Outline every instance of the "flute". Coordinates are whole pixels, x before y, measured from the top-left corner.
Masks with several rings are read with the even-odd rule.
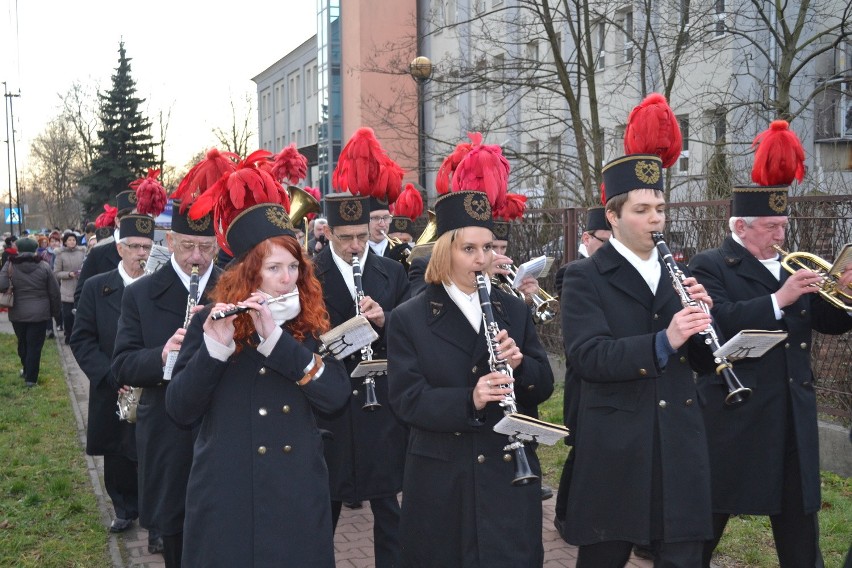
[[[252,308],[245,306],[237,306],[231,309],[219,311],[212,314],[211,319],[216,320],[222,319],[230,316],[251,310]],[[298,289],[297,290],[271,298],[268,300],[261,300],[259,304],[273,304],[291,297],[299,295]]]

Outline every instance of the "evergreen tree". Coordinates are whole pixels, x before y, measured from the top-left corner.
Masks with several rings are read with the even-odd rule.
[[[126,57],[123,40],[119,48],[119,64],[112,78],[112,89],[106,93],[98,92],[101,128],[98,132],[97,157],[93,160],[91,172],[82,181],[87,185],[89,193],[84,203],[88,216],[99,214],[104,203],[114,203],[114,196],[127,189],[130,182],[145,175],[147,168],[156,166],[157,162],[150,132],[151,123],[138,109],[145,100],[135,96],[136,91],[135,82],[131,76],[130,58]]]

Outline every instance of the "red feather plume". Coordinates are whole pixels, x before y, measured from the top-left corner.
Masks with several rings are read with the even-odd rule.
[[[527,197],[520,194],[510,193],[506,195],[506,199],[504,205],[499,209],[495,209],[493,213],[494,218],[510,221],[521,218],[525,210],[526,206]]]
[[[451,178],[458,166],[464,158],[470,151],[474,144],[481,144],[482,138],[482,134],[477,132],[467,134],[474,143],[462,142],[457,145],[452,153],[445,158],[440,167],[437,173],[435,184],[438,194],[445,194],[450,191],[451,183]]]
[[[682,150],[682,137],[678,121],[663,95],[653,92],[630,112],[624,138],[624,148],[626,154],[651,154],[659,156],[662,160],[664,169],[677,162]]]
[[[355,195],[368,196],[393,203],[399,195],[404,172],[383,150],[372,129],[363,126],[357,130],[343,148],[332,177],[332,186],[339,192],[348,191]]]
[[[395,216],[408,217],[412,222],[422,215],[424,209],[424,205],[421,193],[416,189],[412,183],[408,183],[403,191],[393,205],[393,213]]]
[[[204,192],[218,182],[223,175],[233,172],[240,158],[237,154],[230,152],[220,152],[217,148],[212,148],[207,152],[206,157],[191,168],[170,197],[181,202],[180,210],[181,214]]]
[[[486,193],[493,210],[502,208],[505,201],[508,184],[508,178],[511,167],[509,163],[502,154],[502,148],[497,145],[481,145],[481,136],[477,137],[471,136],[473,144],[470,152],[466,155],[458,166],[452,178],[452,191],[467,190],[481,191]]]
[[[215,184],[195,199],[189,211],[190,218],[198,219],[212,211],[214,227],[219,245],[230,254],[230,250],[225,239],[229,225],[239,213],[252,206],[263,203],[281,203],[289,212],[290,203],[287,191],[272,175],[269,168],[271,153],[264,150],[257,150],[236,165],[234,170],[221,176]]]
[[[130,183],[129,187],[135,190],[137,197],[137,204],[136,208],[139,213],[156,217],[164,211],[168,199],[167,192],[158,179],[161,170],[149,168],[147,176],[136,180]]]
[[[601,201],[602,205],[606,205],[606,193],[605,184],[602,182],[600,186],[601,197]]]
[[[801,182],[804,177],[804,166],[805,154],[801,143],[795,132],[789,130],[789,123],[783,120],[776,120],[771,123],[769,128],[761,133],[755,138],[752,146],[757,148],[755,154],[752,175],[752,180],[759,185],[766,186],[789,185],[795,179]]]
[[[95,223],[96,228],[111,227],[114,225],[116,214],[117,216],[117,207],[113,207],[108,204],[104,204],[104,213],[101,214],[96,218]]]
[[[307,177],[307,170],[308,162],[307,158],[298,151],[295,143],[291,143],[290,145],[281,150],[278,154],[274,156],[272,168],[272,174],[277,180],[294,186]]]

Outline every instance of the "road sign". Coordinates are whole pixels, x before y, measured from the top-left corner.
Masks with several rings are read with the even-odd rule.
[[[21,213],[19,208],[4,208],[5,224],[20,224]]]

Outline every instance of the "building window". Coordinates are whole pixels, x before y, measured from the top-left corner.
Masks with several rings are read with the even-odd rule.
[[[474,10],[476,14],[481,14],[484,12],[485,8],[485,0],[474,0]]]
[[[715,144],[725,144],[726,138],[726,109],[723,107],[717,107],[714,112],[714,128]]]
[[[457,11],[456,0],[447,0],[446,10],[445,15],[447,25],[454,25],[457,21]]]
[[[561,36],[561,32],[557,32],[555,35],[555,43],[557,47],[557,51],[561,56],[561,47],[562,43]],[[552,57],[553,61],[556,61],[556,52],[555,52],[551,54],[554,56]]]
[[[720,37],[724,35],[726,31],[725,16],[725,0],[715,0],[715,37]]]
[[[683,174],[688,174],[689,168],[689,119],[687,115],[682,115],[677,117],[681,132],[682,138],[682,149],[678,163],[678,173]]]
[[[551,169],[560,167],[563,160],[562,155],[561,138],[557,136],[549,139],[548,147],[549,155],[549,161],[552,165]]]
[[[606,60],[605,41],[605,26],[603,21],[596,23],[593,27],[593,51],[597,57],[595,64],[595,70],[599,71],[605,69]]]
[[[539,62],[539,45],[538,41],[532,41],[527,43],[526,50],[526,55],[528,60],[534,62]]]
[[[618,24],[621,34],[621,63],[630,63],[633,59],[634,44],[633,39],[633,14],[632,9],[619,14]]]
[[[681,42],[682,46],[687,46],[690,42],[691,15],[690,8],[690,0],[680,0],[680,18],[679,22],[681,33]]]
[[[537,186],[541,184],[540,174],[541,170],[540,165],[540,161],[539,142],[535,140],[526,143],[527,158],[531,166],[531,174],[529,178],[529,182],[531,186]]]

